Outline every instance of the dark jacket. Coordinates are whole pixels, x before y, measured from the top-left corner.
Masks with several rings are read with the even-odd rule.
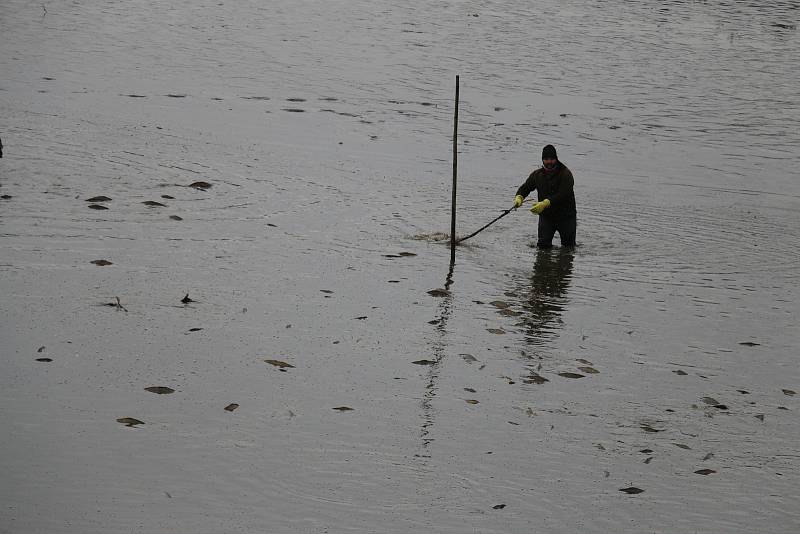
[[[539,201],[546,199],[550,200],[551,205],[542,212],[541,216],[556,220],[572,217],[576,216],[576,205],[573,187],[574,179],[571,172],[564,164],[559,161],[555,170],[551,172],[547,172],[542,168],[537,169],[531,173],[527,180],[518,190],[516,194],[526,198],[533,190],[537,191]]]

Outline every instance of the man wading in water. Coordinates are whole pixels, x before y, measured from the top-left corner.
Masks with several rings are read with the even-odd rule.
[[[518,189],[514,202],[514,208],[520,207],[527,196],[535,189],[538,194],[538,202],[534,204],[530,211],[540,216],[538,223],[538,238],[537,247],[550,249],[555,232],[558,231],[562,247],[574,247],[576,235],[576,206],[573,188],[574,180],[571,171],[558,159],[555,147],[551,145],[546,145],[542,152],[543,167],[533,171],[523,185]]]

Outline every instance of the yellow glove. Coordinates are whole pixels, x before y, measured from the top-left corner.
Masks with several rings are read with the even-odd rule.
[[[522,204],[524,200],[524,198],[520,195],[516,195],[514,199],[514,206],[513,206],[515,209],[520,207]]]
[[[530,211],[535,214],[541,214],[545,209],[549,207],[551,203],[549,199],[545,199],[544,201],[538,202],[534,204]]]

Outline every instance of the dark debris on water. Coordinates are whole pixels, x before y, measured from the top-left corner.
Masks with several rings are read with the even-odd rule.
[[[175,390],[169,387],[163,386],[153,386],[144,388],[146,391],[154,393],[161,395],[167,394],[171,394],[175,392]]]
[[[701,469],[694,472],[694,473],[706,476],[712,474],[716,473],[716,471],[712,469]]]
[[[558,375],[566,378],[577,379],[585,377],[585,375],[577,374],[579,373],[565,372],[560,372],[562,373],[558,373]]]
[[[116,421],[125,425],[125,426],[132,427],[145,424],[144,422],[134,418],[128,417],[124,417],[116,420]]]
[[[295,366],[291,364],[284,361],[272,359],[264,359],[265,362],[276,367],[281,371],[285,371],[291,368],[295,368]]]

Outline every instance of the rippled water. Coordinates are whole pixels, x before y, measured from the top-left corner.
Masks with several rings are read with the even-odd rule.
[[[794,2],[424,2],[49,2],[4,1],[0,7],[0,135],[5,149],[0,165],[0,401],[0,532],[795,532],[800,528],[796,409],[800,222],[797,148],[800,144],[798,3]],[[458,234],[468,234],[504,211],[549,142],[576,176],[579,245],[574,252],[534,250],[535,218],[522,209],[458,247],[455,265],[441,234],[449,231],[454,77],[461,75]],[[91,210],[85,198],[108,195],[107,210]],[[283,360],[295,366],[283,372],[263,360]],[[164,396],[143,390],[153,385],[177,390]],[[137,418],[145,424],[127,428],[116,419]],[[186,187],[197,180],[213,184],[208,190]],[[618,490],[634,486],[645,492],[630,496]]]

